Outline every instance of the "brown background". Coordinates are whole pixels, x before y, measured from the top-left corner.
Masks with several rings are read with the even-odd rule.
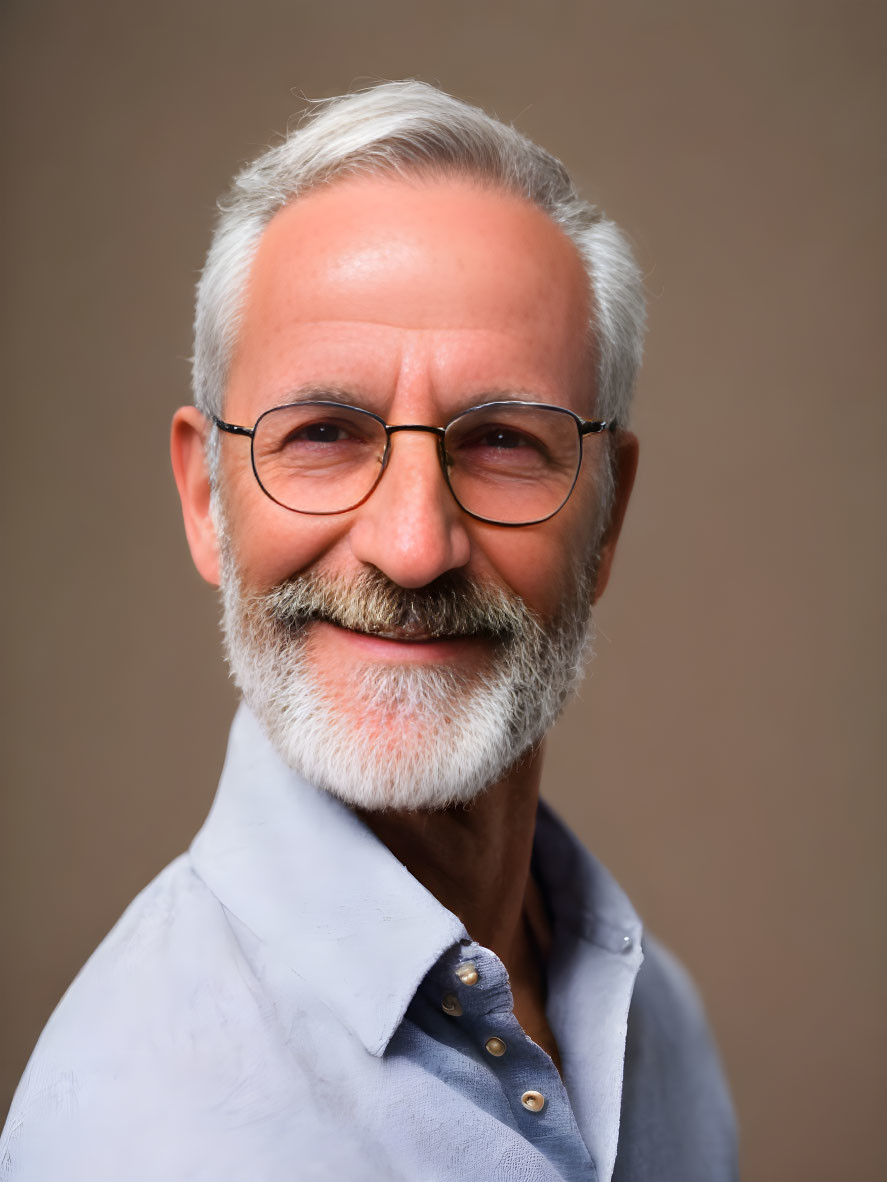
[[[6,783],[2,801],[2,1080],[5,1103],[42,1025],[73,973],[134,893],[190,840],[213,794],[234,699],[217,652],[216,607],[187,557],[165,451],[170,414],[187,397],[191,288],[208,241],[213,200],[238,162],[257,153],[309,97],[336,93],[374,77],[420,76],[490,108],[563,156],[587,191],[632,233],[649,279],[652,329],[635,422],[643,443],[642,470],[614,578],[602,609],[595,674],[552,742],[547,793],[628,887],[649,924],[684,958],[702,987],[732,1080],[743,1132],[744,1178],[762,1182],[887,1177],[884,1107],[883,785],[885,561],[882,472],[887,434],[883,385],[884,5],[859,2],[542,3],[387,0],[316,5],[275,2],[6,0],[2,12],[5,148],[2,266],[8,309],[3,330],[4,705]]]

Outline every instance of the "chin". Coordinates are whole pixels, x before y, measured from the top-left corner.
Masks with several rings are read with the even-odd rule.
[[[346,692],[331,702],[314,683],[309,670],[290,671],[285,696],[244,694],[283,760],[303,778],[355,808],[366,810],[433,810],[470,803],[504,775],[541,735],[516,733],[511,689],[500,677],[468,678],[446,668],[403,669],[387,666],[367,669]]]

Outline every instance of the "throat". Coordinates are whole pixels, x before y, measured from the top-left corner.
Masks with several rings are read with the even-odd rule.
[[[515,1015],[526,1032],[560,1066],[558,1049],[546,1015],[547,989],[547,965],[552,943],[552,924],[543,894],[531,871],[542,750],[540,746],[510,769],[507,775],[468,805],[423,812],[392,810],[360,813],[366,823],[420,882],[448,909],[460,917],[472,939],[493,951],[506,967],[513,995]]]

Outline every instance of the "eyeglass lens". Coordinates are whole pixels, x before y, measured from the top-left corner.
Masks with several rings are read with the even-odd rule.
[[[474,409],[451,421],[444,436],[445,475],[458,502],[468,513],[504,524],[524,524],[543,519],[559,509],[571,492],[581,457],[581,443],[576,421],[571,414],[552,407],[532,407],[502,403]],[[378,483],[385,458],[387,435],[384,425],[374,416],[359,409],[325,403],[305,403],[275,408],[258,421],[253,440],[253,459],[259,483],[273,500],[297,512],[322,514],[341,512],[360,504]]]

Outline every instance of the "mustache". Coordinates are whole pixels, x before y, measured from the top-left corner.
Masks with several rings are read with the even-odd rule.
[[[289,578],[261,597],[262,607],[276,623],[298,632],[314,621],[326,621],[350,630],[372,634],[393,633],[407,639],[411,636],[432,638],[480,636],[503,642],[539,627],[536,617],[517,594],[452,571],[422,588],[402,588],[379,571],[369,570],[347,578],[314,572]]]

